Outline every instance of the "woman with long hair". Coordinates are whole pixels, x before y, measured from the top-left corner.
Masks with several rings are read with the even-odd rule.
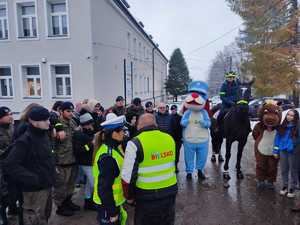
[[[109,113],[106,118],[106,121],[100,125],[104,129],[95,136],[95,150],[93,166],[94,184],[94,191],[93,200],[98,206],[98,221],[100,225],[126,225],[127,214],[122,206],[125,202],[125,198],[123,194],[121,179],[121,171],[123,163],[124,153],[122,150],[121,145],[124,139],[125,134],[124,130],[125,120],[125,116],[121,116],[117,117],[114,113]]]
[[[282,124],[281,124],[275,137],[274,150],[274,158],[280,158],[280,165],[283,184],[282,188],[279,195],[286,196],[290,198],[295,198],[295,189],[297,185],[298,181],[297,163],[294,148],[294,142],[298,136],[298,132],[299,114],[297,110],[293,109],[288,111],[286,116]],[[291,174],[291,179],[288,178]]]

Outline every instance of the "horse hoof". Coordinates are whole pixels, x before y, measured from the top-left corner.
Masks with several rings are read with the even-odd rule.
[[[229,174],[229,172],[223,172],[223,179],[228,181],[228,180],[232,179],[231,178]]]
[[[216,161],[216,156],[214,155],[212,155],[211,160],[212,163],[215,163]]]
[[[219,163],[225,162],[224,161],[224,159],[222,155],[220,154],[219,153],[218,159]]]
[[[223,186],[225,187],[223,188],[229,188],[230,186],[228,182],[224,182]]]
[[[238,172],[237,173],[237,179],[244,179],[244,176],[242,172],[240,171]]]

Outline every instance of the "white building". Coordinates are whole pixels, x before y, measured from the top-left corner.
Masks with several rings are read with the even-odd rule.
[[[167,74],[167,59],[152,40],[151,36],[144,31],[142,23],[137,22],[127,8],[127,3],[120,0],[0,0],[0,105],[9,106],[14,112],[20,112],[28,103],[35,102],[49,107],[57,100],[69,100],[75,102],[88,98],[96,98],[106,107],[110,106],[118,95],[126,96],[127,104],[131,101],[132,97],[139,97],[143,100],[160,100],[165,96],[164,84]]]

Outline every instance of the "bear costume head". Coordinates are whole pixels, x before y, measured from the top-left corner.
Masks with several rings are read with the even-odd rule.
[[[189,93],[185,100],[184,106],[187,110],[188,109],[195,111],[199,111],[204,108],[208,99],[208,84],[202,81],[194,81],[190,83],[188,87],[188,91]]]
[[[276,101],[272,100],[266,100],[260,109],[258,115],[259,115],[259,119],[262,123],[265,128],[270,128],[274,129],[278,126],[280,125],[282,116],[282,111],[280,106],[278,106]]]

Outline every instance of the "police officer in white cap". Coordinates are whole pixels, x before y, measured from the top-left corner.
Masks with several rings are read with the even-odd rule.
[[[124,130],[125,116],[121,116],[117,117],[114,113],[109,113],[106,118],[106,121],[101,124],[103,131],[97,135],[96,140],[96,150],[93,167],[94,183],[94,191],[93,200],[98,206],[98,221],[100,225],[126,225],[127,214],[122,206],[125,201],[121,181],[121,172],[124,155],[122,148],[120,147],[125,135]]]

